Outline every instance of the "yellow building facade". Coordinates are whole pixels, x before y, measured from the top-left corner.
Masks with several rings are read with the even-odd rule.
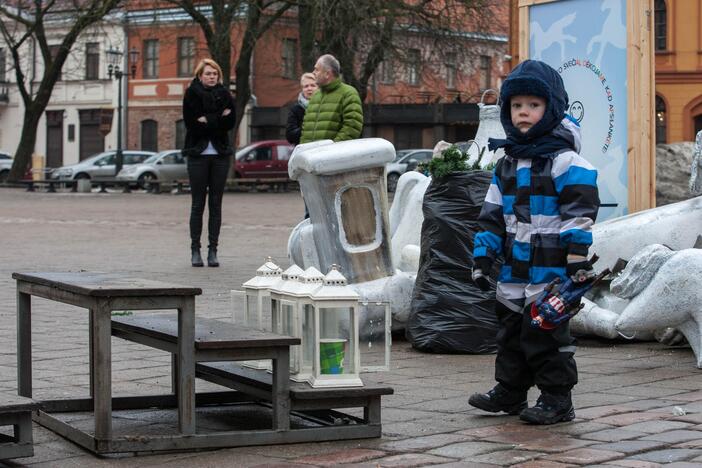
[[[694,141],[696,133],[702,129],[702,0],[653,0],[654,9],[651,26],[654,30],[656,104],[655,102],[656,138],[657,143],[670,143],[684,141]],[[519,0],[511,0],[510,16],[510,51],[512,68],[519,62],[519,35],[518,14]],[[533,0],[525,3],[533,3],[539,0]]]

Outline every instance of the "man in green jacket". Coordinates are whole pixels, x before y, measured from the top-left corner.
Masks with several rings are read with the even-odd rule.
[[[337,59],[331,55],[327,54],[320,57],[315,64],[314,73],[319,89],[310,99],[305,115],[302,128],[301,144],[324,139],[330,139],[336,142],[360,138],[363,126],[363,112],[360,97],[355,88],[342,82],[340,76],[340,65]]]

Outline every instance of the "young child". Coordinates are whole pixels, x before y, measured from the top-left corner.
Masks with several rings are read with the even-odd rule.
[[[501,122],[508,137],[504,140],[490,140],[490,150],[504,147],[506,155],[497,164],[479,219],[483,231],[475,235],[473,281],[483,290],[489,289],[488,275],[496,256],[505,257],[496,286],[496,311],[500,324],[495,370],[496,386],[485,394],[473,394],[468,404],[486,411],[519,414],[522,420],[537,424],[551,424],[574,419],[575,415],[571,399],[571,390],[577,382],[577,367],[574,359],[575,345],[567,321],[550,331],[531,327],[529,309],[546,285],[556,277],[562,280],[580,270],[593,270],[586,257],[592,240],[591,227],[595,220],[599,206],[596,169],[580,156],[580,130],[576,123],[565,115],[568,99],[561,76],[552,68],[541,61],[527,60],[516,67],[503,83],[501,90]],[[534,407],[527,408],[527,390],[535,384],[541,393]]]

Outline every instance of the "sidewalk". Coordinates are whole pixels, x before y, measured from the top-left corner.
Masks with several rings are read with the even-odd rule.
[[[657,343],[630,343],[581,339],[576,356],[581,381],[574,390],[575,422],[543,427],[524,425],[514,416],[487,415],[466,405],[470,393],[488,390],[493,384],[493,355],[435,355],[416,352],[404,341],[394,341],[391,372],[364,375],[364,380],[391,385],[396,393],[383,399],[383,438],[308,444],[249,447],[204,452],[97,458],[35,423],[35,457],[6,462],[7,466],[83,467],[166,466],[210,467],[227,466],[308,467],[312,466],[395,467],[427,466],[456,467],[518,466],[523,467],[606,466],[615,467],[702,467],[702,370],[697,369],[691,348],[670,348]],[[287,267],[286,246],[291,227],[301,219],[304,208],[299,194],[243,193],[225,194],[219,253],[221,268],[192,268],[189,264],[188,216],[189,196],[142,194],[47,194],[0,188],[0,231],[2,235],[2,260],[0,264],[0,390],[16,391],[15,342],[16,290],[11,275],[13,271],[90,271],[123,272],[136,276],[201,287],[204,293],[196,299],[197,316],[225,319],[231,318],[229,290],[239,288],[270,255],[282,266]],[[87,346],[87,315],[82,310],[38,299],[33,301],[35,397],[88,394]],[[113,377],[116,395],[162,393],[170,390],[170,366],[162,353],[113,339]],[[528,395],[532,404],[538,395],[534,390]],[[116,426],[130,421],[115,417]]]

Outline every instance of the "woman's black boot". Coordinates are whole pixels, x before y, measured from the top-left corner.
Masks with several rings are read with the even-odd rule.
[[[204,265],[202,257],[201,258],[200,248],[194,247],[192,247],[191,250],[192,254],[191,261],[193,267],[203,267]]]
[[[208,253],[207,262],[209,267],[218,267],[219,263],[217,257],[217,249],[214,247],[209,247],[208,249]]]

